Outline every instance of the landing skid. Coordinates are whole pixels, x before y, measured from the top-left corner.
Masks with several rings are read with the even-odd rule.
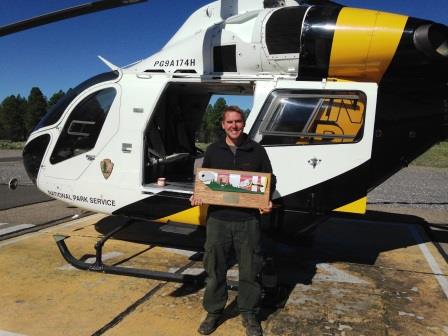
[[[70,264],[76,268],[89,271],[110,274],[129,276],[163,281],[190,284],[197,286],[203,286],[206,278],[205,272],[197,275],[183,274],[181,273],[191,266],[194,262],[188,264],[179,269],[174,273],[151,270],[114,266],[104,264],[102,260],[102,250],[105,242],[118,232],[130,226],[134,222],[130,220],[114,229],[98,241],[95,245],[96,255],[94,263],[87,263],[74,257],[69,250],[65,242],[65,240],[71,236],[59,235],[54,235],[54,238],[59,249],[64,259]],[[233,282],[229,282],[228,284],[231,288],[236,286]]]

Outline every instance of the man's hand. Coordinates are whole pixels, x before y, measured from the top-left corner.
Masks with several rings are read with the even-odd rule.
[[[259,208],[260,215],[261,214],[266,214],[271,212],[273,207],[272,201],[269,201],[269,204],[267,208]]]
[[[190,198],[191,199],[189,199],[192,206],[201,206],[203,203],[202,199],[200,198],[195,197],[194,193]]]

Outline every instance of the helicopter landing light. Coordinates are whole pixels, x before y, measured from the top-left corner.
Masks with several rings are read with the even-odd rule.
[[[11,190],[15,190],[18,186],[19,183],[17,178],[11,178],[8,184],[8,188]]]

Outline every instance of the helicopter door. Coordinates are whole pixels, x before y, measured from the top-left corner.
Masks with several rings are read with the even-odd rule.
[[[250,135],[265,147],[271,160],[277,179],[277,198],[281,197],[282,201],[286,208],[309,211],[325,212],[335,210],[361,213],[365,212],[369,164],[371,158],[377,90],[377,85],[373,83],[331,82],[299,82],[279,81],[276,87],[264,99],[265,103],[251,129]]]
[[[60,179],[75,180],[79,178],[100,153],[101,151],[118,129],[119,123],[119,94],[120,90],[118,85],[109,85],[102,88],[94,90],[90,90],[80,96],[64,118],[62,123],[55,128],[52,135],[54,146],[50,151],[51,155],[46,159],[44,170],[46,176]]]

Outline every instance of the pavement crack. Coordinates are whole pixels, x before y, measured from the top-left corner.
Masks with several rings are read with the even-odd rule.
[[[157,292],[167,284],[167,282],[163,282],[165,283],[160,283],[150,290],[150,291],[127,308],[108,323],[101,328],[94,332],[91,336],[98,336],[103,335],[107,331],[119,324],[123,319],[129,315],[134,311],[142,304],[148,300]]]
[[[91,336],[99,336],[103,334],[117,325],[140,306],[147,301],[152,297],[161,289],[169,283],[167,282],[163,282],[158,284],[142,297],[129,306],[123,311],[120,313],[108,323],[101,328],[94,332]],[[196,261],[191,261],[173,273],[177,274],[181,273],[185,270],[194,265]]]

